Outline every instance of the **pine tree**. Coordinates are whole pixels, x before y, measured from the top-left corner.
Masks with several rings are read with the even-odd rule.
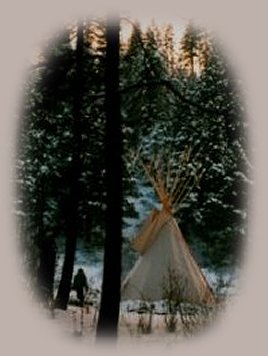
[[[58,205],[59,201],[58,182],[64,163],[62,155],[63,151],[58,151],[58,157],[54,153],[65,141],[61,135],[56,136],[54,131],[61,123],[62,117],[59,113],[61,109],[58,94],[63,89],[62,82],[62,71],[66,71],[65,64],[72,62],[72,54],[65,33],[58,38],[64,48],[64,60],[57,60],[56,46],[52,46],[47,54],[52,60],[49,66],[45,58],[34,70],[26,85],[26,99],[23,115],[24,121],[21,127],[21,134],[18,159],[20,163],[18,173],[21,177],[18,187],[18,192],[22,201],[22,209],[24,221],[23,244],[30,275],[34,284],[34,289],[45,303],[53,296],[53,288],[56,252],[56,239],[61,229]],[[56,62],[60,73],[54,76],[54,66]],[[53,94],[56,106],[52,101]]]
[[[196,71],[196,59],[198,55],[199,37],[199,32],[193,24],[194,23],[189,23],[186,28],[185,31],[183,38],[181,39],[180,52],[180,66],[183,71],[188,75],[192,77],[193,76],[195,75]]]
[[[69,298],[69,295],[71,287],[74,263],[77,239],[78,239],[79,224],[79,203],[81,196],[80,180],[82,169],[82,165],[81,158],[82,152],[81,148],[82,136],[81,118],[82,110],[81,99],[84,93],[83,66],[83,54],[84,40],[83,25],[79,23],[77,30],[76,57],[75,78],[73,92],[73,147],[72,160],[69,175],[70,173],[70,192],[65,209],[66,215],[66,240],[64,261],[61,278],[56,299],[56,306],[62,309],[66,309]]]
[[[169,75],[173,76],[177,70],[177,61],[175,48],[174,39],[174,30],[172,26],[171,25],[167,25],[164,30],[161,42],[160,51],[164,57],[164,62],[166,66],[167,73],[169,73]]]
[[[197,218],[195,228],[192,224],[192,233],[200,238],[206,246],[207,254],[215,266],[224,266],[232,264],[236,261],[238,248],[242,239],[242,227],[245,223],[245,206],[241,198],[247,190],[247,184],[241,180],[242,158],[240,149],[243,145],[245,134],[242,113],[241,101],[233,78],[224,58],[214,43],[210,42],[205,45],[205,55],[200,52],[201,58],[206,58],[203,63],[204,67],[192,88],[194,97],[197,102],[201,102],[208,111],[196,112],[196,124],[198,128],[203,158],[203,164],[206,169],[201,184],[196,207],[192,206]],[[186,208],[186,217],[188,210]]]

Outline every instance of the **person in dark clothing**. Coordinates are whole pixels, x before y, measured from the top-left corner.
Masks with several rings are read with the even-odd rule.
[[[81,268],[79,268],[77,273],[74,278],[73,287],[77,294],[77,297],[80,303],[80,306],[83,306],[85,294],[84,293],[88,291],[88,285],[86,276],[83,269]]]

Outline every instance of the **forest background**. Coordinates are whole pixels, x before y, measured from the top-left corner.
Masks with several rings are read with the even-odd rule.
[[[150,160],[159,154],[169,158],[171,172],[175,176],[180,153],[188,146],[194,153],[194,160],[189,165],[202,165],[203,175],[198,188],[193,190],[181,207],[177,216],[183,232],[202,266],[216,269],[237,266],[239,249],[246,234],[247,202],[252,167],[247,153],[247,122],[241,97],[242,83],[235,77],[211,34],[189,22],[178,44],[172,25],[167,25],[160,28],[153,22],[147,29],[142,29],[138,22],[123,18],[121,23],[120,64],[119,68],[123,146],[123,273],[129,270],[136,256],[131,251],[130,240],[146,215],[157,202],[138,162],[140,157]],[[31,70],[26,86],[26,101],[19,138],[17,165],[18,185],[17,213],[19,217],[19,228],[22,236],[25,260],[34,290],[36,286],[49,295],[53,294],[58,251],[65,245],[65,265],[69,265],[69,273],[62,272],[61,285],[70,277],[77,245],[98,255],[103,249],[106,202],[105,180],[106,168],[104,147],[105,137],[105,116],[104,103],[106,52],[105,26],[102,21],[92,20],[78,25],[70,25],[44,46]],[[129,38],[125,34],[125,28],[132,29]]]

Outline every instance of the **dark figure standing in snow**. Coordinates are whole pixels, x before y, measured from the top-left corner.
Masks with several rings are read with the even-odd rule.
[[[81,268],[80,268],[74,278],[73,287],[77,294],[77,297],[80,303],[80,306],[83,306],[84,302],[84,291],[88,292],[88,285],[86,276],[83,269]]]

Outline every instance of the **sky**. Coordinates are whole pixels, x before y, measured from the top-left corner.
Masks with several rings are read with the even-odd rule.
[[[158,18],[148,18],[144,19],[140,18],[137,18],[137,20],[140,24],[142,30],[146,30],[153,22],[160,28],[163,28],[170,24],[173,28],[176,42],[179,42],[183,34],[186,25],[187,25],[188,21],[187,19],[181,18],[177,20]],[[127,23],[127,21],[122,21],[124,28],[126,38],[131,32],[132,28],[131,24]],[[131,18],[132,22],[136,18]]]
[[[190,20],[182,17],[179,17],[176,19],[167,18],[163,17],[158,18],[156,17],[153,18],[149,17],[144,18],[142,17],[134,17],[127,15],[126,16],[122,15],[121,25],[123,29],[121,32],[122,40],[123,42],[130,36],[133,27],[131,23],[123,19],[129,19],[134,22],[137,20],[140,25],[142,30],[145,31],[148,27],[154,23],[157,27],[164,29],[168,24],[172,25],[174,31],[175,39],[175,47],[177,47],[182,36],[184,32],[186,26],[189,21]],[[31,64],[37,64],[40,59],[40,50],[42,50],[42,43],[44,39],[40,38],[40,45],[33,49],[33,52],[31,58]],[[53,37],[53,33],[49,35]]]

